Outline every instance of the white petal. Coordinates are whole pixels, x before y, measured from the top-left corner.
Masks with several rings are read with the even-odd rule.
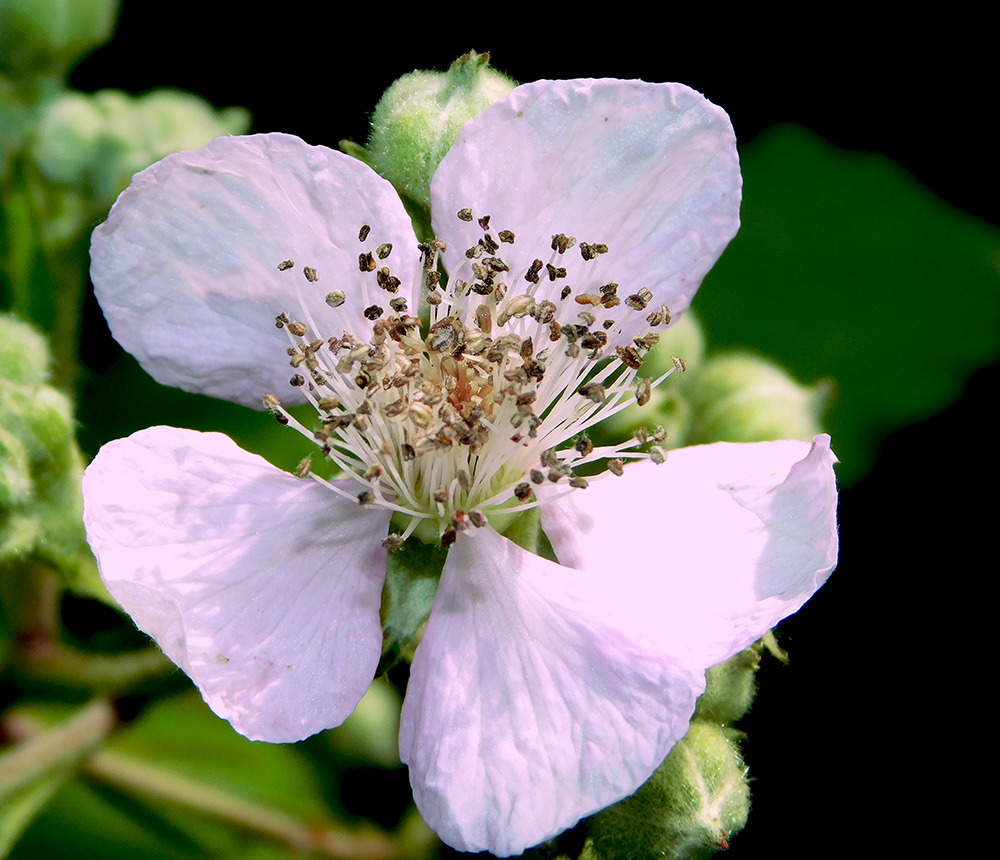
[[[409,764],[415,800],[423,818],[448,843],[466,852],[487,849],[500,856],[518,853],[574,824],[582,817],[633,792],[661,762],[669,749],[686,731],[696,698],[704,688],[704,674],[691,672],[670,657],[629,637],[606,612],[608,579],[568,569],[526,552],[489,528],[472,536],[461,535],[449,555],[428,625],[415,657],[402,713],[400,757]]]
[[[309,324],[314,337],[341,336],[345,329],[365,340],[371,325],[361,313],[366,306],[387,299],[370,274],[368,287],[363,287],[357,255],[387,241],[395,247],[386,263],[407,289],[414,284],[420,261],[410,222],[392,186],[356,159],[286,134],[218,138],[200,150],[174,154],[137,175],[92,237],[92,275],[96,293],[115,337],[159,382],[261,408],[261,396],[269,390],[291,401],[286,333],[275,328],[275,316],[282,312]],[[334,289],[344,291],[348,301],[336,310],[325,303],[325,296]],[[305,265],[317,269],[319,280],[311,284],[302,272]],[[369,239],[361,244],[357,236],[363,223],[372,227]],[[280,272],[277,265],[290,258],[296,265]]]
[[[583,242],[608,244],[610,253],[584,264],[576,247],[563,256],[570,271],[567,280],[550,283],[544,277],[537,296],[550,298],[569,282],[575,294],[598,291],[599,285],[615,280],[622,298],[646,286],[654,293],[656,306],[665,302],[675,314],[687,308],[702,279],[738,229],[741,182],[735,136],[726,113],[683,85],[607,80],[540,81],[523,85],[466,124],[432,180],[432,209],[436,233],[450,242],[444,259],[449,271],[465,263],[461,255],[483,235],[476,222],[465,223],[455,218],[458,208],[471,207],[476,217],[489,213],[493,230],[511,229],[517,235],[514,245],[502,245],[502,258],[515,261],[510,278],[523,288],[522,272],[536,257],[548,262],[552,235],[563,232]],[[646,314],[637,315],[626,329],[626,338],[638,333]]]
[[[628,466],[621,478],[609,477],[542,508],[542,525],[560,561],[575,568],[612,577],[619,583],[615,598],[621,608],[689,666],[706,668],[747,647],[782,618],[797,611],[825,581],[836,564],[838,545],[836,521],[837,494],[829,436],[821,435],[812,442],[786,441],[745,444],[723,443],[670,451],[663,466],[646,462]]]
[[[381,649],[380,596],[387,563],[379,541],[388,529],[389,513],[355,505],[314,482],[300,480],[241,450],[225,436],[157,426],[104,446],[84,475],[85,525],[106,586],[137,623],[195,681],[209,706],[248,738],[276,742],[292,742],[341,723],[352,712],[373,677]]]

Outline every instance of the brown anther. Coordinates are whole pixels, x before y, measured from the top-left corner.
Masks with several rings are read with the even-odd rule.
[[[484,258],[484,262],[487,267],[494,272],[502,272],[509,271],[509,266],[500,258],[491,256]]]
[[[515,240],[515,235],[512,231],[508,230],[502,230],[499,234],[499,239],[501,243],[513,244]]]
[[[313,267],[305,266],[303,270],[304,275],[309,282],[317,282],[319,278],[317,270]]]
[[[403,538],[397,534],[389,534],[382,542],[382,547],[391,552],[399,549],[403,546],[404,542]]]
[[[312,470],[312,462],[311,458],[307,456],[300,461],[296,468],[295,473],[299,478],[304,478],[308,477]]]
[[[489,523],[486,517],[480,510],[473,510],[468,513],[468,517],[473,526],[477,528],[483,528]]]
[[[279,271],[285,271],[291,269],[294,265],[294,260],[288,259],[281,262],[276,266]]]
[[[636,392],[636,400],[639,406],[645,406],[649,401],[651,396],[652,386],[649,378],[639,378],[637,383]]]
[[[585,478],[578,476],[573,476],[569,482],[570,486],[576,488],[580,489],[584,489],[589,486],[589,482]]]
[[[459,531],[464,531],[468,529],[469,525],[465,511],[460,509],[457,509],[452,512],[452,525]]]
[[[604,296],[601,303],[606,308],[610,309],[621,305],[621,300],[616,295],[610,294]]]
[[[562,330],[560,323],[557,320],[553,319],[549,322],[549,340],[552,342],[556,342],[561,338]]]
[[[443,297],[441,293],[437,291],[429,291],[426,300],[429,305],[435,306],[441,304],[443,300]]]
[[[639,347],[648,350],[653,348],[659,341],[659,334],[654,332],[648,332],[641,336],[634,338],[634,343]]]
[[[567,275],[567,270],[563,267],[556,267],[551,264],[546,264],[545,267],[548,273],[550,281],[554,281],[560,278],[565,278]]]
[[[276,328],[281,329],[289,323],[289,318],[286,313],[282,313],[277,315],[275,319],[275,324]]]
[[[280,407],[280,400],[274,393],[265,393],[263,397],[263,404],[265,408],[272,410]]]
[[[580,247],[581,255],[585,261],[589,261],[595,259],[597,255],[597,252],[591,244],[581,242]]]
[[[378,479],[383,473],[382,467],[377,464],[373,464],[365,471],[364,477],[366,481],[373,481]]]
[[[382,260],[386,259],[390,254],[393,247],[391,243],[383,243],[376,248],[376,253],[379,259]]]
[[[638,426],[634,432],[634,436],[640,444],[646,444],[649,440],[649,434],[648,429],[644,426]]]
[[[358,262],[359,260],[359,270],[362,272],[366,272],[375,271],[376,265],[373,255],[369,252],[366,252],[359,255]]]
[[[536,304],[534,311],[532,315],[540,324],[548,324],[554,317],[557,307],[555,304],[548,300],[544,300]]]
[[[576,303],[583,305],[595,306],[596,307],[602,303],[602,296],[595,294],[582,294],[576,296],[575,299]]]
[[[308,329],[305,323],[294,321],[287,324],[288,331],[293,335],[297,337],[302,337],[307,333]]]
[[[433,290],[438,288],[440,281],[440,274],[435,271],[427,273],[425,280],[426,285],[429,290]]]
[[[363,313],[366,318],[373,321],[379,318],[384,312],[383,308],[375,304],[374,304],[366,308]]]
[[[592,382],[584,385],[578,389],[578,393],[583,396],[598,404],[603,403],[606,397],[606,390],[601,384]]]
[[[588,350],[603,349],[607,344],[608,339],[606,333],[599,331],[589,333],[580,338],[580,347]]]
[[[318,408],[325,411],[331,411],[338,408],[340,404],[338,399],[334,397],[325,397],[318,399],[317,404]]]
[[[476,322],[479,329],[486,334],[490,334],[492,330],[492,317],[490,309],[487,305],[481,304],[476,308],[475,313]]]
[[[593,445],[590,439],[584,434],[579,437],[573,448],[584,457],[590,455],[593,451]]]
[[[647,317],[647,322],[654,326],[665,325],[669,325],[671,321],[671,314],[669,308],[664,305],[657,311],[650,313]]]
[[[686,371],[687,367],[686,363],[684,359],[677,356],[671,356],[671,360],[675,368],[680,372]]]
[[[401,453],[403,461],[411,461],[415,459],[416,453],[414,446],[408,443],[403,443],[401,446]]]
[[[469,259],[479,259],[482,255],[484,251],[483,245],[478,244],[468,248],[465,252],[465,256]]]
[[[437,503],[442,504],[446,504],[448,500],[448,495],[447,490],[440,489],[435,491],[432,495],[433,500]]]
[[[375,496],[373,492],[365,490],[357,495],[359,505],[364,506],[373,504],[375,500]]]
[[[279,412],[275,412],[275,418],[278,423],[284,425],[289,425],[289,418],[285,415]]]
[[[576,240],[575,237],[570,237],[561,233],[553,236],[552,238],[551,247],[553,251],[557,251],[560,253],[565,253],[568,249],[576,244]]]
[[[667,430],[662,425],[658,425],[653,431],[652,435],[654,440],[659,443],[663,443],[667,440],[668,436]]]
[[[519,351],[521,358],[526,360],[531,358],[533,354],[533,339],[529,336],[522,341]]]
[[[571,288],[567,285],[562,288],[560,295],[560,300],[565,300],[571,293]]]
[[[544,480],[544,474],[540,470],[536,469],[532,469],[529,473],[529,477],[531,481],[537,485],[543,484]]]
[[[539,284],[539,273],[544,265],[542,260],[535,259],[524,275],[524,279],[534,284]]]
[[[461,220],[467,222],[471,222],[473,219],[473,214],[471,208],[462,208],[457,213],[457,217]]]
[[[491,216],[489,215],[484,215],[478,219],[478,223],[480,227],[483,231],[487,231],[489,229],[489,225]]]
[[[642,366],[643,359],[632,346],[620,347],[620,346],[615,348],[619,359],[627,366],[632,369],[638,369]]]
[[[305,384],[305,380],[303,376],[296,374],[291,377],[288,383],[294,387],[301,387]]]
[[[602,322],[602,327],[607,331],[614,327],[616,321],[612,319],[607,319]]]
[[[364,242],[367,238],[369,234],[371,229],[369,225],[365,224],[360,229],[358,237],[359,241]]]
[[[452,527],[450,526],[443,531],[441,538],[441,546],[447,548],[454,544],[457,538],[457,531]]]
[[[498,250],[500,246],[498,242],[492,238],[491,234],[485,233],[480,242],[488,253],[493,254]]]
[[[327,304],[332,307],[337,307],[344,304],[346,299],[345,295],[342,291],[336,290],[329,293],[325,298]]]
[[[515,487],[514,493],[518,500],[523,502],[528,500],[531,496],[533,491],[530,484],[526,482],[522,482]]]
[[[649,457],[652,462],[657,465],[663,464],[666,460],[666,453],[657,447],[652,447],[649,452]]]
[[[583,311],[578,314],[578,318],[582,320],[585,325],[589,327],[594,325],[596,321],[596,316],[592,313],[587,311]]]
[[[615,458],[608,461],[608,470],[614,475],[619,477],[623,475],[623,461],[617,458]]]
[[[300,353],[294,353],[291,357],[290,364],[293,368],[297,368],[305,359],[304,355]]]

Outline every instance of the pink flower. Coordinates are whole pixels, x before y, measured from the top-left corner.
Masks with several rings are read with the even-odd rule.
[[[110,593],[196,683],[209,706],[249,738],[291,742],[344,721],[368,688],[381,651],[380,601],[388,550],[417,537],[450,545],[431,615],[412,664],[399,741],[418,807],[430,826],[456,848],[513,855],[636,790],[685,733],[707,668],[745,648],[810,597],[835,567],[836,493],[829,439],[697,447],[664,453],[635,441],[594,450],[585,430],[645,394],[635,375],[647,347],[689,300],[737,228],[741,181],[733,133],[726,114],[683,85],[582,79],[524,85],[467,124],[431,184],[436,243],[419,250],[408,218],[391,186],[358,161],[287,135],[219,138],[201,150],[173,155],[138,175],[94,234],[92,279],[115,336],[161,382],[255,406],[265,404],[315,442],[345,472],[342,481],[303,480],[280,471],[221,436],[157,426],[103,447],[83,479],[88,533]],[[559,564],[525,551],[501,534],[516,514],[536,505]],[[309,400],[318,410],[318,431],[298,425],[273,393],[285,402]],[[575,469],[600,459],[613,470],[588,484]],[[446,286],[434,283],[438,256],[449,274]],[[430,331],[418,324],[421,302],[426,304]]]

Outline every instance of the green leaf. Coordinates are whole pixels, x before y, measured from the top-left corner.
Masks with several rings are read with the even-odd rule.
[[[837,389],[826,421],[842,464],[837,472],[842,484],[854,483],[870,469],[878,441],[889,431],[933,414],[957,398],[969,373],[995,359],[1000,343],[1000,231],[947,205],[885,156],[840,150],[798,125],[781,125],[769,129],[744,148],[740,157],[745,181],[741,229],[694,302],[713,349],[742,345],[760,351],[789,368],[795,377],[808,383],[833,377]]]

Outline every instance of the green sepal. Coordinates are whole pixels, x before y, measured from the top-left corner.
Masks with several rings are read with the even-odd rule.
[[[756,691],[756,674],[760,665],[760,644],[757,644],[724,662],[709,668],[706,673],[707,689],[697,701],[695,719],[725,725],[740,719],[751,707]]]
[[[684,738],[676,744],[662,765],[634,795],[600,812],[587,822],[595,854],[604,860],[636,860],[650,858],[665,860],[696,860],[708,857],[728,846],[730,836],[744,827],[749,809],[749,788],[744,765],[736,743],[736,731],[695,720]]]
[[[382,655],[376,674],[376,678],[402,659],[411,661],[418,639],[418,633],[430,614],[448,551],[439,544],[433,544],[411,537],[398,549],[388,552],[387,573],[382,595],[381,616],[383,631]]]

